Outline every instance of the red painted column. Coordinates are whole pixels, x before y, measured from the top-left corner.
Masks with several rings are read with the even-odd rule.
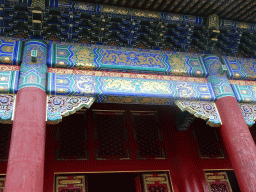
[[[239,184],[240,188],[242,192],[256,192],[256,146],[251,135],[247,125],[242,114],[235,98],[231,96],[227,96],[229,97],[224,97],[217,99],[216,104],[222,121],[222,125],[220,129],[223,140],[228,153],[228,155],[232,165]]]
[[[24,48],[23,60],[21,65],[19,83],[19,89],[17,93],[16,102],[15,114],[13,123],[11,140],[8,161],[6,179],[4,192],[43,192],[44,168],[45,140],[46,126],[46,94],[45,90],[47,66],[46,67],[47,46],[45,42],[34,40],[30,40],[25,43]],[[37,51],[37,60],[31,59],[31,52]]]

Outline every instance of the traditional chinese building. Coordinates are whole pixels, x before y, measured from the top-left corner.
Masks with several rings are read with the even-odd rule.
[[[2,0],[0,4],[0,144],[0,191],[11,192],[97,192],[102,191],[157,192],[213,192],[217,191],[234,192],[256,192],[256,129],[254,125],[256,116],[256,23],[255,1],[251,0],[246,1],[188,0],[91,0],[86,2],[58,0]]]

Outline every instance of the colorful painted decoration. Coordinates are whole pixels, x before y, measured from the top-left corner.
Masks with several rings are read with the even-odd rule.
[[[55,191],[53,192],[72,192],[70,191],[79,192],[86,192],[86,177],[81,175],[82,176],[69,176],[57,175],[56,178]]]
[[[227,65],[228,69],[228,77],[229,79],[240,80],[256,80],[256,59],[246,58],[227,57],[223,57],[223,60],[226,65]]]
[[[204,56],[204,61],[209,73],[209,75],[207,78],[208,82],[211,82],[212,85],[217,98],[218,99],[222,97],[231,96],[235,97],[231,87],[225,73],[221,75],[219,72],[220,71],[222,71],[222,65],[218,57],[216,56],[210,55],[208,56]],[[220,69],[221,67],[221,70]]]
[[[21,60],[22,42],[18,40],[20,39],[13,38],[1,37],[0,42],[0,62],[1,64],[18,65],[20,64]]]
[[[211,191],[219,191],[228,192],[232,192],[231,186],[229,181],[227,173],[224,171],[220,171],[222,172],[211,172],[205,173],[206,181],[210,192]]]
[[[206,124],[212,127],[220,127],[222,124],[217,108],[214,102],[193,101],[183,101],[177,100],[173,102],[182,110],[180,111],[186,111],[198,118],[200,118],[207,121]]]
[[[60,44],[51,44],[47,61],[48,67],[69,68],[83,69],[104,70],[116,70],[151,73],[170,75],[195,76],[196,77],[207,77],[208,75],[206,68],[203,63],[202,58],[199,54],[192,53],[188,54],[163,51],[156,51],[132,49],[117,49],[105,46],[97,46],[81,44],[71,44],[64,43]]]
[[[59,123],[62,119],[62,117],[67,116],[74,113],[79,110],[83,107],[89,109],[90,107],[93,103],[95,99],[92,97],[77,97],[71,96],[73,97],[63,96],[47,96],[47,123],[51,124],[55,124]]]
[[[92,96],[96,97],[101,98],[105,95],[111,96],[144,97],[150,97],[176,99],[194,100],[215,101],[215,96],[212,87],[210,83],[204,83],[184,81],[175,81],[165,80],[151,79],[139,78],[141,74],[132,74],[133,78],[129,78],[129,74],[121,73],[106,73],[110,75],[108,76],[104,75],[105,72],[90,71],[91,75],[79,75],[84,71],[78,70],[66,70],[60,69],[58,74],[58,72],[58,70],[53,70],[57,73],[52,73],[48,71],[48,82],[47,93],[51,95],[81,96]],[[116,77],[114,76],[128,75],[128,78],[124,77]],[[148,75],[143,75],[146,77]]]
[[[238,102],[243,102],[248,103],[250,102],[255,103],[256,101],[256,85],[245,85],[231,84],[232,88]]]
[[[173,191],[170,186],[170,181],[169,183],[168,175],[165,173],[158,173],[160,174],[154,173],[156,174],[142,174],[143,179],[144,187],[145,192],[158,191],[165,192],[169,192]]]
[[[249,127],[250,127],[255,124],[256,118],[256,104],[248,103],[238,103],[238,107],[239,106],[242,113],[244,117],[245,121]]]
[[[19,76],[19,72],[20,68],[19,66],[3,65],[0,65],[0,93],[9,94],[16,94],[18,89]]]
[[[37,87],[43,90],[46,90],[46,78],[47,68],[46,61],[47,49],[47,45],[45,42],[38,40],[30,40],[26,42],[24,46],[23,57],[22,63],[20,69],[20,76],[18,89],[20,89],[26,87]],[[37,55],[36,62],[32,60],[31,53],[32,51],[36,51]]]
[[[12,123],[14,117],[15,105],[16,99],[16,95],[7,95],[1,94],[0,97],[0,122],[3,123],[8,124]]]

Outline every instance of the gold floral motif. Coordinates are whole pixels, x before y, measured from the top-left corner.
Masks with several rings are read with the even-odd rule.
[[[238,22],[237,24],[238,28],[245,29],[250,29],[250,24],[248,23]]]
[[[256,76],[256,70],[255,68],[256,64],[256,60],[250,59],[240,59],[241,63],[243,66],[244,71],[246,71],[248,77],[251,78],[255,78]]]
[[[100,11],[107,13],[111,13],[125,15],[129,14],[129,9],[125,8],[118,7],[112,6],[108,6],[104,5],[103,7],[102,5],[102,10]]]
[[[152,81],[142,81],[141,90],[145,92],[162,93],[171,93],[170,89],[169,88],[169,84],[170,84],[169,82],[159,81],[160,82]]]
[[[81,46],[79,47],[78,45],[77,50],[75,54],[76,62],[76,66],[77,66],[81,69],[90,69],[95,68],[94,65],[93,66],[95,56],[93,52],[89,47],[85,46]]]
[[[118,89],[120,91],[128,91],[135,92],[136,87],[132,82],[131,80],[123,79],[103,79],[104,84],[105,82],[105,87],[108,89],[114,90]]]
[[[184,55],[180,54],[171,54],[173,55],[169,55],[168,63],[169,61],[171,68],[171,72],[172,70],[173,74],[178,75],[183,75],[187,74],[186,63],[186,57],[185,59]]]
[[[165,67],[163,63],[161,61],[161,55],[159,54],[158,53],[155,57],[151,56],[143,56],[142,54],[136,55],[132,52],[128,54],[130,55],[126,55],[122,53],[120,54],[112,53],[108,54],[110,53],[107,51],[103,51],[102,53],[103,57],[102,59],[103,63],[108,62],[115,62],[115,64],[122,63],[123,63],[128,66],[132,65],[131,64],[131,60],[129,58],[135,58],[139,61],[135,64],[139,66],[144,65],[149,65],[152,67],[156,66],[154,65],[160,66],[164,68]]]

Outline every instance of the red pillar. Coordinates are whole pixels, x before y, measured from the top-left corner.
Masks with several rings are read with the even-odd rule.
[[[9,154],[7,171],[5,187],[5,192],[42,192],[43,190],[44,157],[45,149],[45,134],[46,124],[45,120],[46,110],[46,93],[42,89],[31,87],[27,87],[18,91],[17,96],[17,101],[16,105],[15,118],[13,124],[11,142],[10,150]]]
[[[17,99],[16,103],[15,114],[13,123],[11,140],[8,161],[6,179],[4,192],[43,192],[44,165],[45,143],[46,121],[46,94],[45,90],[46,86],[46,78],[47,68],[46,63],[47,49],[47,45],[45,42],[38,40],[30,40],[25,42],[23,50],[23,58],[20,70],[19,85],[16,99]],[[36,56],[36,59],[31,56]]]
[[[237,103],[236,98],[229,96],[217,99],[216,104],[222,121],[222,125],[220,129],[223,140],[228,153],[229,158],[231,162],[236,176],[241,190],[243,192],[256,192],[256,146],[251,135],[243,116]]]

